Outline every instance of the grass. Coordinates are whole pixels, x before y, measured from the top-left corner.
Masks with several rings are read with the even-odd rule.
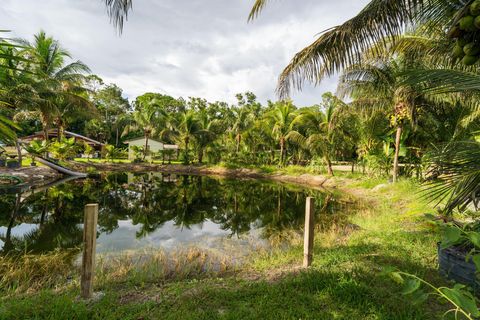
[[[347,223],[338,224],[325,228],[318,220],[313,265],[308,271],[299,268],[303,255],[301,240],[288,249],[255,254],[242,268],[236,270],[221,260],[209,260],[206,255],[197,251],[187,252],[172,260],[155,254],[137,264],[128,259],[99,263],[96,288],[106,295],[96,303],[78,301],[78,276],[68,285],[59,286],[49,282],[30,291],[14,289],[2,290],[5,297],[0,299],[0,319],[370,319],[438,319],[449,308],[432,299],[421,305],[415,305],[400,293],[401,289],[390,279],[382,274],[383,269],[390,266],[419,275],[436,284],[444,284],[436,270],[436,236],[422,220],[423,213],[432,211],[428,204],[417,198],[418,186],[415,182],[404,180],[394,185],[388,184],[376,191],[371,190],[372,184],[386,181],[360,181],[356,180],[341,188],[351,189],[361,200]]]
[[[96,159],[78,158],[73,159],[78,162],[87,163],[132,163],[132,161],[128,159],[111,159],[113,160],[105,159]],[[154,161],[145,162],[146,164],[150,163],[155,164],[162,164],[162,160],[152,160]],[[177,161],[171,161],[170,164],[180,164],[183,162]],[[165,162],[166,165],[169,162]]]

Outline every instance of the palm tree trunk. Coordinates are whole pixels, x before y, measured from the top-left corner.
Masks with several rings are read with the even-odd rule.
[[[118,147],[119,141],[119,129],[117,125],[116,130],[116,135],[115,142],[115,146]]]
[[[402,130],[402,126],[400,124],[397,128],[396,134],[395,145],[395,151],[393,169],[393,183],[397,182],[398,178],[399,170],[399,160],[400,146]]]
[[[203,148],[199,148],[198,155],[198,162],[201,164],[203,160],[203,156],[204,152],[203,153]]]
[[[145,145],[144,150],[143,161],[145,161],[147,153],[148,153],[148,146],[149,138],[148,134],[145,134]]]
[[[236,149],[236,153],[240,152],[239,151],[239,149],[241,141],[241,136],[242,135],[238,134],[236,139],[237,141]]]
[[[280,141],[280,165],[283,166],[284,162],[283,164],[284,156],[284,144],[285,142],[283,138],[281,138]]]
[[[184,141],[185,143],[185,158],[184,160],[186,164],[189,164],[188,154],[189,152],[189,147],[188,149],[189,140],[187,136]]]
[[[331,161],[328,155],[326,157],[325,155],[325,160],[327,164],[327,169],[328,175],[333,176],[334,176],[334,174]]]
[[[19,140],[17,139],[15,144],[18,156],[18,160],[21,167],[22,164],[22,160],[23,160],[22,154],[22,150]]]

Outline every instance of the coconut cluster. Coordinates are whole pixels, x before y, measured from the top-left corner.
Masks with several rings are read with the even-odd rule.
[[[471,3],[469,7],[464,10],[463,15],[458,21],[456,25],[449,32],[450,37],[456,39],[456,43],[453,52],[454,57],[461,60],[465,65],[470,66],[476,64],[480,59],[480,0],[476,0]]]

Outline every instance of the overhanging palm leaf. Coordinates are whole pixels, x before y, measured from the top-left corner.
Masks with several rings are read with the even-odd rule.
[[[305,80],[318,85],[324,77],[332,75],[351,65],[356,63],[360,60],[362,53],[370,49],[373,43],[383,42],[403,33],[408,25],[429,20],[431,28],[436,28],[440,25],[447,24],[452,18],[456,8],[463,8],[469,1],[457,0],[372,0],[358,15],[342,24],[323,32],[315,42],[295,55],[291,62],[284,70],[280,76],[277,90],[281,97],[287,97],[292,88],[301,89]],[[265,0],[257,0],[250,14],[250,19],[255,18],[268,1]]]
[[[107,12],[114,27],[117,28],[120,33],[122,32],[124,23],[128,18],[128,14],[132,7],[132,0],[103,0],[107,8]]]
[[[472,141],[467,142],[462,142],[452,143],[440,149],[435,151],[429,156],[428,161],[430,168],[429,172],[431,176],[438,178],[427,184],[426,191],[431,200],[440,203],[446,200],[445,207],[446,214],[457,208],[462,210],[473,201],[480,189],[480,143]]]
[[[420,88],[429,93],[434,94],[471,91],[480,91],[480,76],[476,73],[458,70],[446,69],[433,69],[429,70],[423,69],[405,71],[405,78],[404,82],[407,84],[415,85]]]

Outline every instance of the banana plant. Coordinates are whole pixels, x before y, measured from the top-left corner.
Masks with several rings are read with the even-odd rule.
[[[29,154],[31,158],[33,167],[36,164],[35,160],[37,156],[40,156],[48,151],[50,147],[50,143],[48,141],[42,140],[44,141],[37,140],[33,140],[29,145],[24,147],[24,148]]]

